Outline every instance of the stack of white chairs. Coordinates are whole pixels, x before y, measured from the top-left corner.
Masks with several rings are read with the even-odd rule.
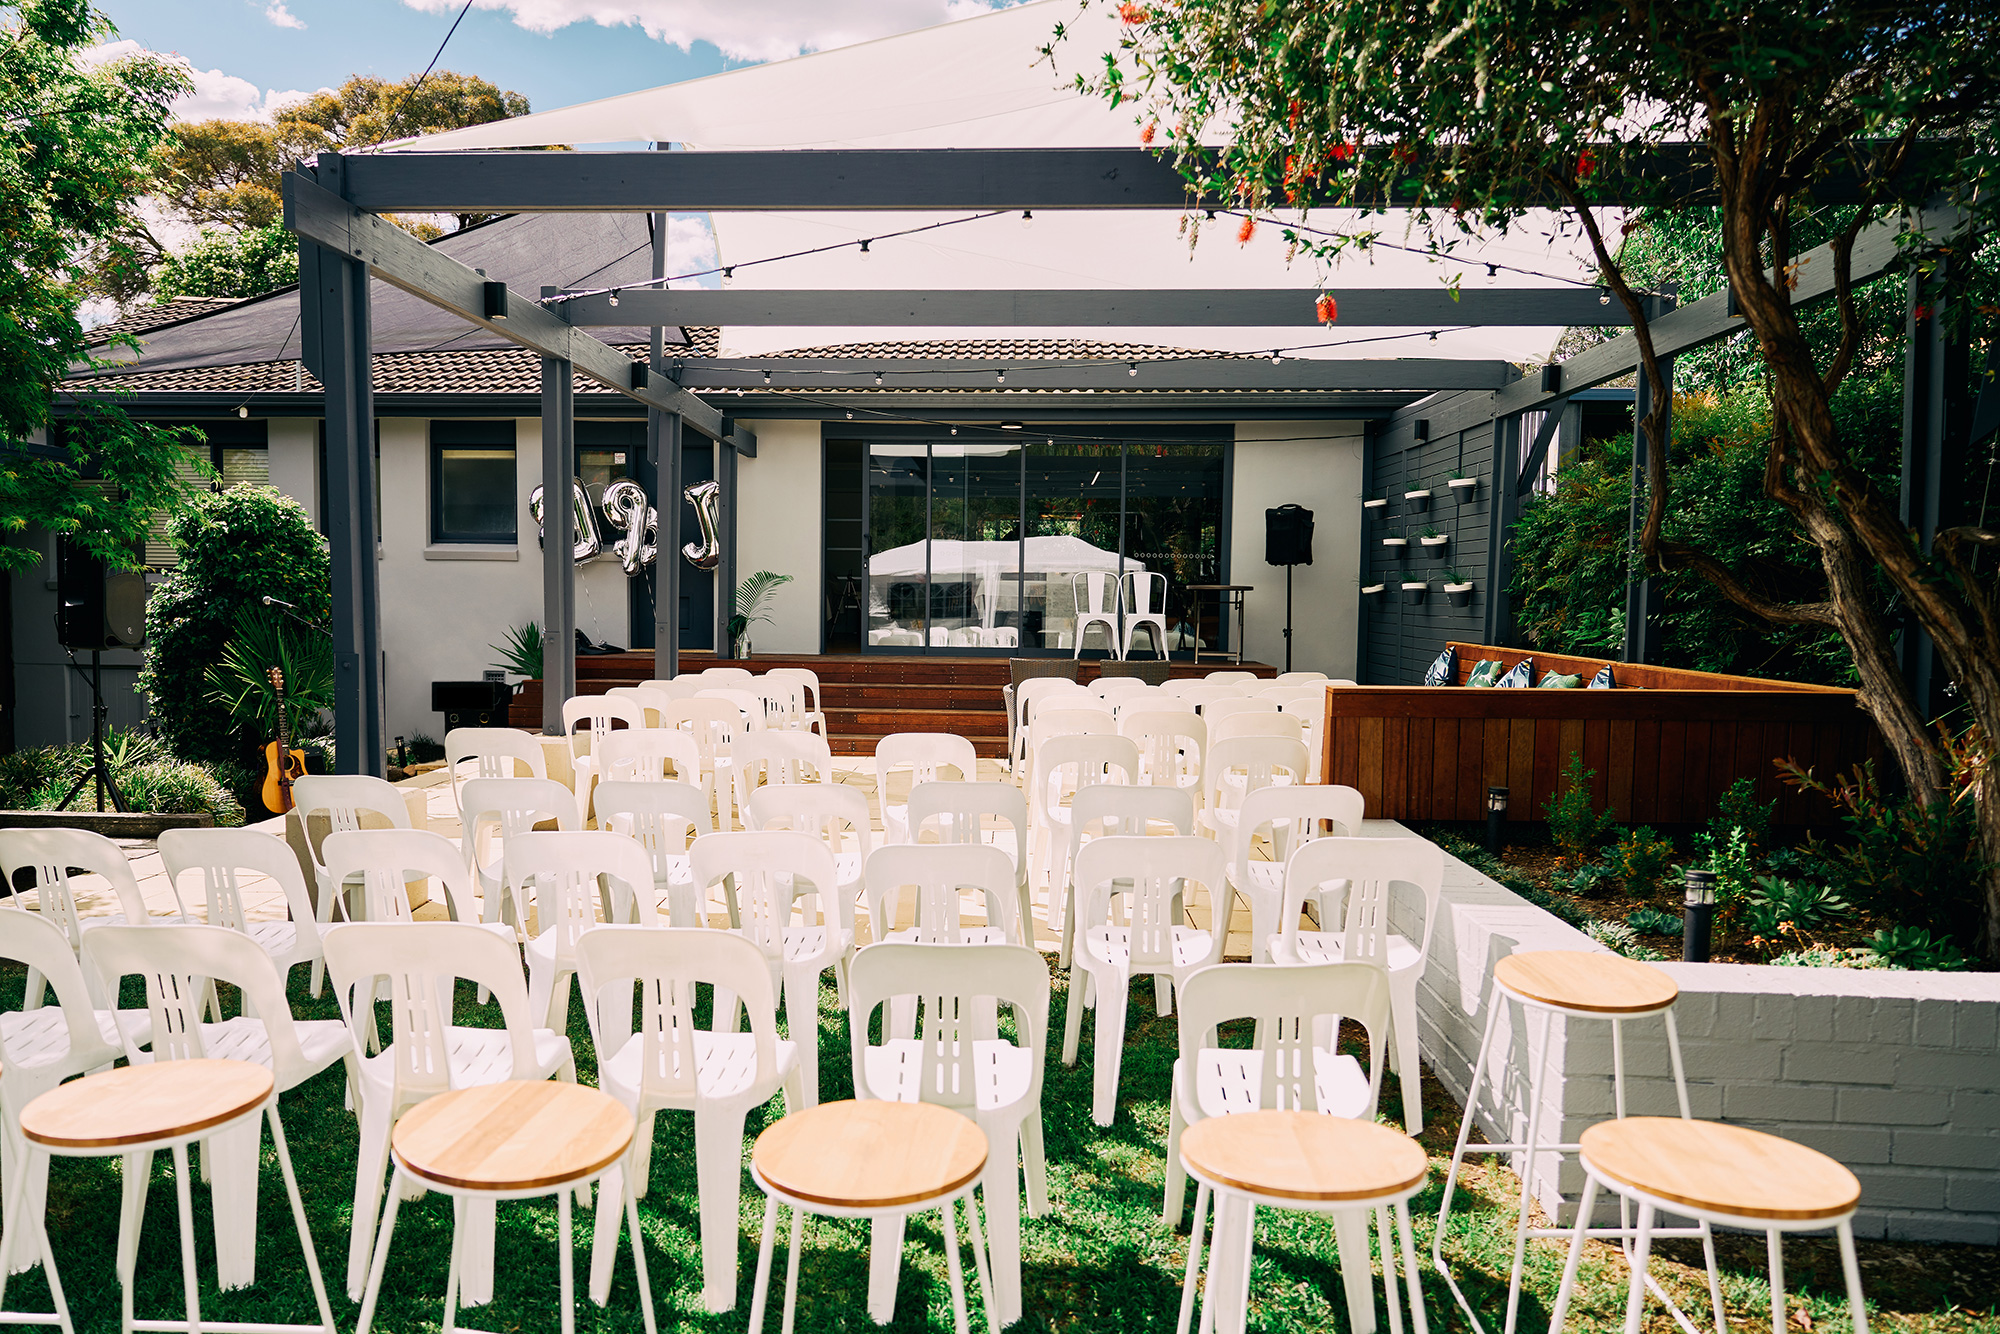
[[[906,791],[903,802],[891,801],[891,780],[902,769],[909,768],[911,791],[919,784],[944,780],[942,770],[955,769],[958,781],[976,781],[978,777],[977,756],[972,742],[962,736],[946,733],[897,733],[884,736],[877,744],[874,756],[877,800],[886,844],[911,842]]]

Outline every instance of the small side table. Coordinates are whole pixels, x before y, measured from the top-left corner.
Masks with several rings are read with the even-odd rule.
[[[1225,661],[1240,666],[1243,660],[1245,595],[1255,587],[1251,585],[1221,584],[1187,585],[1187,590],[1195,596],[1196,641],[1199,645],[1199,617],[1201,594],[1212,593],[1217,597],[1219,632],[1226,628],[1228,613],[1233,604],[1238,623],[1233,651],[1195,649],[1194,660],[1197,664],[1204,660]]]

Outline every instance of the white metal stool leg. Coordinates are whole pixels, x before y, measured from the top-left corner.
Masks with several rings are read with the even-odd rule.
[[[34,1244],[30,1250],[32,1260],[41,1264],[47,1278],[55,1311],[48,1313],[7,1312],[5,1308],[5,1287],[12,1269],[16,1239],[25,1228],[9,1224],[0,1235],[0,1321],[10,1324],[56,1324],[66,1334],[74,1334],[65,1296],[54,1262],[41,1213],[33,1213]],[[22,1219],[31,1199],[29,1184],[38,1159],[45,1172],[47,1156],[24,1144],[8,1176],[4,1217],[10,1220]]]

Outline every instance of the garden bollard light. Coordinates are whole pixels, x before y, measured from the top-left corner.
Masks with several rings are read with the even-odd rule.
[[[1685,874],[1683,962],[1708,962],[1710,956],[1715,890],[1715,875],[1713,871],[1689,869]]]
[[[1508,806],[1509,790],[1506,786],[1489,786],[1487,797],[1487,819],[1486,844],[1487,850],[1496,854],[1501,850],[1502,836]]]

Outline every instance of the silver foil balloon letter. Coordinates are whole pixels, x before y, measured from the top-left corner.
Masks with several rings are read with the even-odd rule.
[[[720,487],[716,481],[711,480],[688,486],[684,492],[685,499],[694,507],[702,539],[700,544],[690,543],[683,546],[683,554],[689,563],[701,570],[714,570],[719,565],[720,549],[718,514]]]
[[[600,507],[607,522],[620,533],[610,547],[628,576],[635,576],[642,567],[653,562],[657,556],[657,512],[648,502],[644,489],[630,479],[619,479],[607,485],[600,501]]]
[[[602,551],[602,541],[593,510],[580,480],[572,479],[570,496],[576,531],[572,552],[573,561],[579,563],[590,560]],[[544,487],[537,486],[530,492],[529,501],[530,512],[538,527],[538,545],[545,544],[545,530],[543,497]]]

